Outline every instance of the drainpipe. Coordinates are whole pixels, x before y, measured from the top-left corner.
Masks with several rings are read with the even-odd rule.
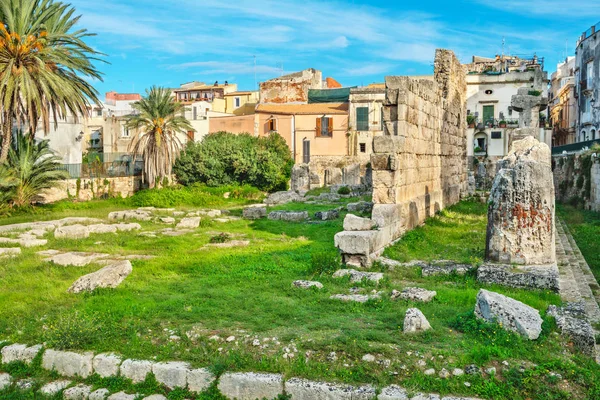
[[[291,124],[291,131],[292,147],[292,151],[294,162],[295,164],[296,160],[296,141],[295,122],[295,115],[292,115]]]

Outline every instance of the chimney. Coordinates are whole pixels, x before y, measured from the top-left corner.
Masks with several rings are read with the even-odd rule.
[[[215,81],[214,86],[214,87],[218,87],[218,81]]]

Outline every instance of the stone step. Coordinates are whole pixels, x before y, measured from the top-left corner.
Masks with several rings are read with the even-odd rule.
[[[564,221],[560,221],[557,225],[557,232],[568,259],[577,286],[582,300],[586,306],[586,312],[592,324],[596,324],[600,322],[600,307],[598,304],[600,298],[595,296],[593,288],[598,287],[598,284],[586,261],[577,245]]]

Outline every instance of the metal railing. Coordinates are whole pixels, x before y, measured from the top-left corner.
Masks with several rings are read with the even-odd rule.
[[[597,140],[592,140],[579,142],[561,146],[557,146],[552,148],[552,155],[559,155],[563,153],[563,152],[572,153],[578,152],[585,148],[591,148],[593,144],[600,143],[600,139],[595,139]]]
[[[98,158],[79,164],[62,164],[59,169],[67,171],[71,178],[103,178],[116,177],[139,176],[142,174],[144,164],[143,159],[139,156],[134,158],[130,155],[122,155],[118,158],[114,158],[110,156],[114,160],[106,162]],[[116,153],[108,153],[113,155]]]

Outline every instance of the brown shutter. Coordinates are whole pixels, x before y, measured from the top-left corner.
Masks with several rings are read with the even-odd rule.
[[[277,131],[277,120],[275,119],[271,120],[273,121],[273,131]]]
[[[333,117],[329,117],[328,120],[328,132],[331,137],[333,133]]]
[[[317,118],[316,121],[316,137],[320,137],[321,136],[321,132],[322,122],[321,118]]]

